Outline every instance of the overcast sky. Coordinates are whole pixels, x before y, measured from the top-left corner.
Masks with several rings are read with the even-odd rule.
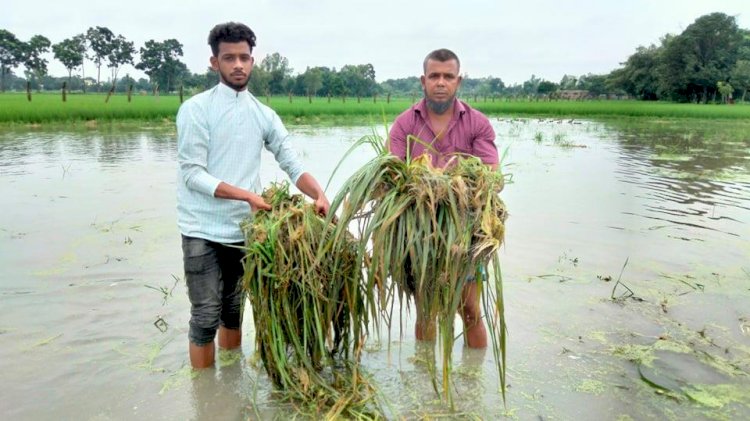
[[[92,26],[104,26],[134,42],[137,50],[148,40],[175,38],[185,46],[183,60],[192,72],[203,72],[208,64],[207,33],[217,23],[233,20],[245,23],[255,31],[258,44],[254,52],[258,64],[266,54],[277,52],[288,58],[295,74],[303,72],[307,66],[341,67],[347,64],[374,64],[377,80],[420,75],[422,59],[431,50],[444,47],[454,50],[462,61],[461,73],[473,77],[498,76],[507,84],[521,83],[533,75],[558,83],[564,74],[606,73],[618,67],[638,46],[656,43],[667,33],[678,34],[701,15],[719,11],[734,16],[741,28],[750,28],[750,0],[435,0],[431,1],[401,0],[356,1],[332,0],[189,1],[155,0],[95,1],[87,0],[2,0],[0,7],[0,29],[9,30],[24,42],[36,34],[44,35],[54,43],[82,32]],[[50,73],[59,76],[67,75],[66,69],[49,54]],[[127,65],[119,74],[129,73],[136,78],[146,76]],[[87,64],[86,75],[93,75],[93,64]]]

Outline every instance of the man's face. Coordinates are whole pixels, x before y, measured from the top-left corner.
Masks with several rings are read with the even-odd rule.
[[[243,41],[243,42],[232,43],[224,42],[219,43],[219,48],[218,55],[210,58],[211,65],[214,70],[219,72],[221,81],[230,87],[238,91],[245,89],[247,85],[249,77],[251,73],[254,61],[249,44]]]
[[[428,105],[436,113],[441,114],[445,112],[453,102],[457,91],[460,86],[461,78],[458,73],[459,69],[458,64],[456,60],[450,60],[443,62],[431,59],[428,59],[425,74],[421,78],[421,82]]]

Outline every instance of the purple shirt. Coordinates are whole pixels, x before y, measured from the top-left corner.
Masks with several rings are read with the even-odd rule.
[[[412,158],[426,153],[431,155],[433,164],[437,167],[443,167],[453,154],[468,154],[478,157],[487,165],[497,164],[499,160],[497,149],[494,142],[495,134],[487,117],[467,104],[456,99],[454,105],[453,115],[442,137],[438,141],[429,120],[426,107],[426,102],[423,98],[419,103],[414,105],[397,117],[390,131],[390,152],[402,159],[406,159],[407,141],[407,136],[411,135],[432,146],[426,146],[420,142],[412,141],[409,146]]]

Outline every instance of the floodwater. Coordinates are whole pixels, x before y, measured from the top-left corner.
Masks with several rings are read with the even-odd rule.
[[[459,338],[453,353],[456,410],[451,411],[432,390],[430,377],[412,333],[414,315],[406,315],[404,331],[371,341],[361,361],[380,391],[388,419],[532,419],[537,420],[750,419],[750,124],[737,122],[587,121],[492,118],[503,157],[503,170],[513,178],[502,193],[510,214],[501,255],[508,331],[507,402],[502,402],[492,352],[467,349]],[[289,418],[294,409],[275,400],[272,386],[254,358],[252,318],[246,312],[242,352],[223,355],[215,368],[192,374],[187,359],[188,302],[182,274],[180,240],[175,221],[176,141],[172,128],[146,127],[111,127],[69,132],[29,128],[0,130],[0,367],[3,389],[0,406],[3,419],[153,420]],[[324,184],[352,140],[373,132],[370,127],[322,128],[293,126],[295,145],[310,172]],[[329,195],[371,155],[365,150],[349,158],[331,184]],[[285,179],[267,153],[263,163],[264,183]]]

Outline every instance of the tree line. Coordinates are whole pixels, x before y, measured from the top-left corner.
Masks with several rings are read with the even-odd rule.
[[[578,97],[626,96],[647,100],[667,100],[687,102],[729,101],[731,97],[745,99],[750,83],[750,31],[738,27],[735,18],[719,12],[700,17],[679,35],[664,35],[659,45],[641,46],[618,68],[607,74],[564,75],[559,82],[548,81],[533,75],[524,83],[507,85],[498,77],[471,78],[464,76],[461,89],[462,95],[518,97],[559,98],[577,92]],[[218,82],[218,77],[209,67],[202,73],[192,73],[180,59],[183,55],[183,45],[175,39],[146,41],[136,52],[134,43],[104,27],[97,26],[55,44],[42,35],[36,35],[27,41],[18,40],[9,30],[0,29],[0,83],[3,91],[8,87],[14,90],[24,89],[27,83],[36,89],[60,89],[64,82],[70,90],[101,89],[102,66],[108,74],[108,87],[113,92],[132,88],[142,91],[172,92],[179,87],[202,91]],[[418,95],[421,91],[419,78],[415,76],[376,82],[374,65],[370,64],[346,65],[340,68],[313,67],[295,75],[287,58],[277,52],[267,55],[255,66],[250,82],[250,90],[257,95],[351,96],[363,97],[390,94],[403,96]],[[56,78],[47,74],[48,60],[42,56],[50,52],[68,70],[67,78]],[[128,64],[143,71],[149,78],[136,80],[128,75],[118,78],[121,67]],[[84,63],[87,58],[92,62],[96,71],[96,79],[85,75]],[[14,76],[13,69],[24,66],[24,77]]]

